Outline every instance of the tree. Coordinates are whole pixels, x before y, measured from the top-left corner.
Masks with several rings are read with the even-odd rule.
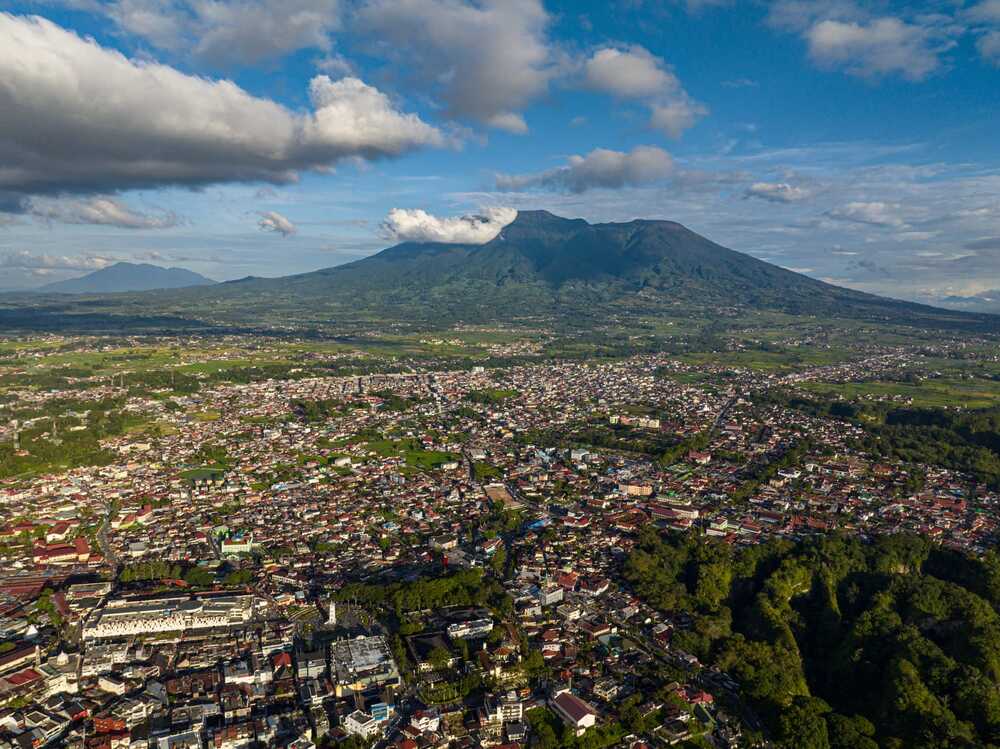
[[[431,650],[428,656],[428,662],[435,671],[442,671],[448,668],[452,656],[448,650],[443,647],[439,646]]]
[[[876,730],[874,725],[867,719],[862,716],[846,716],[834,713],[827,715],[826,719],[831,749],[878,749],[879,745],[874,738]]]
[[[789,749],[831,749],[825,715],[830,712],[830,707],[822,700],[806,697],[797,697],[789,707],[782,712],[779,718],[777,736],[780,745]]]

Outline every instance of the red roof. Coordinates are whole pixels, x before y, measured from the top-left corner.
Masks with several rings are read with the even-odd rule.
[[[15,686],[21,686],[42,679],[41,675],[37,672],[30,668],[10,675],[5,677],[6,681]]]
[[[596,711],[585,702],[569,692],[561,692],[553,701],[554,705],[562,712],[577,724],[587,716],[596,716]]]

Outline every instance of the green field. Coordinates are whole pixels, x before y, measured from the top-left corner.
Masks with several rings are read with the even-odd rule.
[[[980,379],[949,378],[926,379],[916,384],[880,381],[856,383],[833,383],[817,382],[800,384],[801,388],[817,394],[839,396],[848,400],[885,400],[924,407],[956,407],[974,409],[991,407],[1000,404],[1000,382]]]

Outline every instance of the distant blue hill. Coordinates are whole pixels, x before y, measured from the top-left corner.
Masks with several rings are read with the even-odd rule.
[[[120,262],[79,278],[56,282],[40,287],[37,291],[47,293],[84,294],[146,291],[162,289],[173,289],[217,284],[213,280],[192,271],[181,268],[166,268],[149,264],[136,264],[125,262]]]

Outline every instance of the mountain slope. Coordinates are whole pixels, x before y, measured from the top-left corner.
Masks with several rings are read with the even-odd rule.
[[[197,273],[181,268],[165,268],[149,264],[138,264],[119,262],[81,277],[48,284],[37,290],[43,293],[78,294],[94,294],[128,292],[184,288],[198,286],[214,285],[216,282]]]
[[[518,321],[555,327],[565,332],[655,325],[667,318],[727,319],[736,324],[746,316],[777,311],[827,321],[836,319],[909,326],[914,328],[1000,334],[1000,318],[887,299],[827,284],[720,246],[674,222],[645,220],[591,225],[580,219],[564,219],[543,211],[523,211],[494,240],[482,245],[405,242],[349,264],[281,278],[248,278],[213,285],[130,294],[53,299],[38,295],[30,310],[19,297],[0,301],[0,319],[13,328],[83,324],[89,315],[111,327],[122,324],[148,328],[151,320],[176,321],[177,326],[336,331],[448,326],[458,322],[483,324]]]
[[[493,240],[482,245],[405,242],[358,261],[309,273],[273,279],[250,278],[187,292],[189,296],[237,304],[254,302],[289,311],[306,303],[318,315],[368,314],[378,317],[433,320],[490,320],[543,315],[583,321],[618,311],[650,315],[682,308],[706,311],[740,308],[891,321],[907,321],[932,327],[993,326],[997,321],[879,297],[827,284],[723,247],[674,222],[645,220],[592,225],[580,219],[564,219],[543,211],[524,211]]]

